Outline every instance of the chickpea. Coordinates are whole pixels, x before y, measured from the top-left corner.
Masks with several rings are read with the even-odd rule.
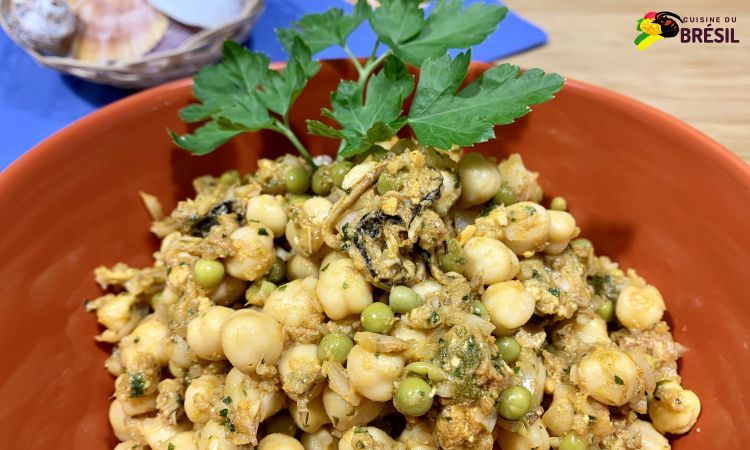
[[[307,407],[308,411],[304,413],[300,411],[296,402],[291,403],[290,407],[289,407],[292,418],[297,427],[307,433],[314,433],[320,430],[325,425],[331,423],[331,421],[327,415],[323,402],[322,394],[309,401]]]
[[[281,392],[268,389],[257,376],[252,376],[244,373],[235,367],[230,370],[226,377],[224,385],[224,396],[229,398],[230,404],[237,411],[245,413],[235,416],[234,422],[239,432],[254,431],[258,421],[261,422],[279,412],[284,406],[286,398]]]
[[[231,442],[231,433],[225,426],[214,420],[210,420],[203,428],[196,432],[198,439],[198,450],[234,450],[238,448]]]
[[[214,393],[221,390],[225,377],[211,374],[204,374],[199,377],[192,380],[185,391],[184,408],[187,416],[192,423],[203,424],[209,421],[211,417],[211,404]]]
[[[259,450],[304,450],[303,446],[296,438],[279,433],[276,433],[268,435],[261,440],[257,448]]]
[[[279,236],[283,235],[288,219],[284,204],[283,197],[264,194],[249,198],[247,203],[246,218],[250,220],[256,220],[271,230],[274,236]]]
[[[554,390],[552,402],[542,416],[542,421],[549,432],[556,436],[562,436],[573,428],[573,423],[576,413],[573,401],[576,392],[574,387],[564,383],[558,383]]]
[[[309,198],[303,205],[303,209],[314,223],[321,223],[325,221],[333,206],[333,204],[327,199],[323,197],[316,197],[318,196]]]
[[[648,285],[644,287],[640,287],[633,285],[629,285],[622,290],[619,295],[615,307],[615,314],[617,318],[624,326],[630,330],[639,330],[641,331],[649,329],[661,321],[666,306],[660,293],[653,285]]]
[[[110,405],[109,410],[109,421],[116,437],[121,441],[125,441],[139,438],[128,425],[129,416],[125,414],[122,408],[122,404],[117,400],[115,398]]]
[[[253,373],[260,363],[272,365],[278,361],[284,345],[284,331],[282,325],[271,315],[250,309],[244,309],[235,312],[226,319],[221,330],[221,347],[228,360],[237,368],[247,373]]]
[[[573,337],[579,342],[592,345],[608,343],[609,339],[606,322],[599,316],[592,316],[581,314],[579,313],[575,318],[572,328]]]
[[[320,274],[320,278],[316,286],[316,293],[326,315],[333,320],[339,320],[351,315],[360,314],[366,307],[372,303],[372,286],[354,266],[354,261],[347,257],[343,257],[324,264]]]
[[[315,291],[317,282],[315,278],[310,277],[302,280],[295,280],[274,290],[266,300],[262,311],[269,315],[282,324],[289,335],[294,339],[306,337],[309,342],[309,335],[315,335],[315,330],[323,323],[324,317],[322,313],[323,309],[318,300]]]
[[[458,164],[458,172],[461,182],[461,193],[460,198],[462,205],[469,206],[479,205],[486,202],[492,198],[499,189],[501,184],[501,179],[499,170],[494,164],[479,153],[471,153],[464,156]]]
[[[654,393],[654,400],[649,403],[648,410],[649,417],[651,418],[654,428],[661,433],[682,434],[686,433],[694,426],[701,411],[701,404],[697,395],[692,391],[684,389],[677,383],[670,381],[659,385]]]
[[[221,344],[221,329],[224,322],[228,317],[234,313],[233,309],[222,306],[211,306],[206,309],[188,323],[187,332],[187,342],[195,354],[201,358],[212,361],[217,361],[225,359]]]
[[[387,433],[380,429],[370,426],[365,427],[357,426],[346,431],[341,438],[339,445],[339,450],[357,450],[361,448],[366,448],[367,443],[374,443],[382,448],[386,448],[391,449],[396,448],[396,442]]]
[[[338,450],[338,438],[334,437],[331,432],[327,428],[322,428],[317,431],[312,433],[307,432],[303,433],[300,440],[305,449],[306,450]]]
[[[184,431],[175,435],[166,442],[162,443],[156,450],[197,450],[196,437],[196,433],[193,431]]]
[[[143,319],[133,330],[128,337],[127,345],[120,344],[120,358],[122,363],[128,371],[139,366],[139,361],[143,355],[154,359],[159,365],[163,366],[167,364],[169,360],[169,356],[164,343],[169,339],[170,333],[169,327],[153,314]]]
[[[400,375],[404,367],[404,357],[399,354],[375,354],[365,349],[359,345],[355,345],[350,352],[347,361],[347,372],[351,385],[360,393],[369,399],[375,401],[384,402],[392,399],[394,388],[393,383]]]
[[[496,441],[503,450],[550,450],[550,437],[542,422],[538,420],[528,427],[530,428],[525,432],[514,432],[498,426]]]
[[[504,335],[508,335],[515,329],[525,324],[533,315],[535,308],[535,299],[525,288],[522,282],[515,280],[493,284],[488,287],[482,295],[482,303],[486,308],[490,316],[490,320],[496,327],[495,334]]]
[[[642,450],[670,450],[671,447],[667,438],[658,432],[651,423],[641,420],[637,420],[631,425],[640,431],[641,435]]]
[[[325,386],[322,396],[323,404],[327,415],[335,429],[342,431],[348,429],[353,426],[367,424],[378,416],[383,408],[383,403],[379,402],[373,402],[366,398],[361,398],[359,404],[355,406],[349,403],[329,388]]]
[[[319,275],[319,266],[315,259],[296,253],[291,256],[287,262],[287,276],[289,280],[301,279],[309,277],[317,278]]]
[[[498,240],[487,237],[473,237],[466,242],[463,248],[465,263],[465,272],[470,280],[481,275],[485,285],[510,280],[518,273],[519,267],[519,262],[517,257],[508,247]]]
[[[142,439],[150,448],[155,449],[160,448],[161,444],[167,442],[179,433],[189,430],[190,424],[186,423],[170,424],[160,416],[150,418],[145,418],[137,422],[137,429]]]
[[[546,253],[554,255],[562,253],[568,245],[571,239],[576,236],[579,230],[576,226],[575,218],[570,214],[564,211],[548,210],[547,212],[549,216],[550,224],[548,239],[549,243],[545,249]]]
[[[225,261],[226,272],[236,278],[249,281],[253,281],[262,276],[273,266],[276,256],[274,252],[273,232],[258,223],[253,222],[236,230],[230,236],[235,253]]]
[[[278,365],[279,376],[282,383],[282,387],[287,395],[293,400],[299,400],[302,395],[306,395],[310,398],[314,397],[322,392],[323,384],[317,384],[311,392],[299,392],[298,389],[299,380],[308,380],[321,372],[321,367],[317,355],[317,345],[313,344],[298,344],[286,350],[279,360]]]
[[[609,406],[622,406],[631,400],[638,394],[639,384],[637,365],[629,356],[616,348],[600,346],[581,358],[577,367],[577,383],[580,388],[596,400]]]
[[[517,255],[525,255],[543,249],[547,241],[550,230],[550,217],[546,209],[537,203],[529,202],[519,202],[506,207],[506,212],[508,219],[508,223],[504,228],[503,242]]]

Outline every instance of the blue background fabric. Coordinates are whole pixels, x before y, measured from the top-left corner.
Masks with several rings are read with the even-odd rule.
[[[24,153],[47,137],[69,124],[105,105],[135,92],[87,82],[40,66],[5,34],[0,31],[0,170],[4,169]],[[266,0],[265,10],[246,43],[251,49],[267,53],[274,62],[287,59],[273,32],[275,28],[286,27],[306,13],[323,11],[333,6],[351,9],[351,5],[341,0]],[[546,42],[547,36],[543,30],[510,12],[493,35],[481,45],[473,49],[473,59],[483,61],[491,61],[541,45]],[[357,29],[349,42],[353,52],[359,56],[368,56],[374,42],[374,35],[367,25]],[[320,59],[346,57],[341,49],[331,48],[316,55]]]

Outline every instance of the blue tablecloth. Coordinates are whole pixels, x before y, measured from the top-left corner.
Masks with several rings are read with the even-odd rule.
[[[39,66],[4,34],[0,31],[0,170],[5,168],[25,152],[44,139],[58,130],[100,107],[135,92],[91,83]],[[273,32],[274,28],[285,27],[307,12],[324,10],[332,6],[350,7],[342,0],[267,0],[265,11],[253,31],[247,43],[250,48],[265,52],[274,60],[284,60],[285,56]],[[487,41],[473,50],[474,59],[490,61],[546,43],[546,33],[511,12],[498,29]],[[368,26],[358,29],[350,42],[353,50],[357,55],[368,56],[374,39]],[[319,58],[336,58],[345,56],[340,49],[329,49],[319,54]]]

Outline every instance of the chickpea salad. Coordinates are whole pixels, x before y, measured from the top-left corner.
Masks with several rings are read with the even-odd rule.
[[[674,340],[663,317],[666,307],[660,291],[631,269],[623,270],[583,238],[563,196],[545,200],[536,173],[526,168],[518,153],[501,160],[471,151],[471,145],[494,138],[494,128],[527,114],[531,106],[552,99],[565,81],[558,75],[500,64],[467,85],[470,50],[449,57],[447,49],[466,49],[486,39],[506,14],[505,7],[477,2],[465,8],[461,0],[438,1],[427,13],[413,0],[389,0],[375,9],[360,1],[349,15],[338,9],[305,16],[290,29],[277,32],[289,55],[289,64],[280,72],[269,69],[267,57],[227,42],[222,62],[199,71],[194,80],[196,103],[180,111],[184,121],[203,123],[189,135],[172,134],[175,144],[196,155],[207,154],[241,133],[267,129],[284,134],[300,154],[259,160],[255,171],[244,175],[234,170],[193,180],[196,196],[182,201],[167,215],[156,196],[140,193],[153,222],[151,230],[161,241],[151,267],[135,268],[122,263],[94,270],[104,295],[85,303],[104,329],[95,339],[113,345],[105,367],[115,378],[109,419],[120,450],[465,450],[593,450],[670,449],[668,436],[688,433],[701,413],[700,399],[682,384],[677,362],[686,349]],[[359,78],[341,81],[320,121],[308,120],[308,132],[334,139],[337,155],[313,157],[290,127],[289,111],[319,67],[312,55],[333,45],[347,49],[347,36],[366,21],[379,38],[368,60],[351,59]],[[421,69],[418,83],[405,65]]]

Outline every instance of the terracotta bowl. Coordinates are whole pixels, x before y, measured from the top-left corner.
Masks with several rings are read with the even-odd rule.
[[[0,175],[0,208],[4,223],[0,239],[0,335],[4,347],[0,377],[0,449],[109,449],[116,443],[106,418],[114,381],[102,366],[109,350],[92,339],[99,332],[94,316],[83,311],[83,301],[100,294],[91,274],[94,266],[122,261],[134,266],[149,265],[158,241],[148,233],[149,219],[138,197],[139,190],[157,195],[168,208],[192,193],[190,179],[203,174],[218,174],[227,169],[253,170],[257,158],[293,150],[274,134],[261,133],[242,137],[209,157],[192,157],[172,145],[165,129],[186,131],[176,112],[191,101],[190,80],[181,80],[134,95],[88,116],[43,142]],[[750,266],[750,168],[715,142],[676,119],[620,95],[576,81],[569,81],[561,94],[515,124],[497,129],[499,139],[480,148],[497,157],[520,151],[528,167],[540,172],[546,194],[565,195],[584,235],[593,241],[599,254],[611,255],[625,267],[632,267],[661,290],[668,304],[668,319],[678,340],[690,349],[680,364],[685,385],[699,393],[704,410],[693,432],[673,441],[673,449],[738,449],[750,443],[750,319],[750,297],[746,283]],[[353,77],[353,70],[342,62],[328,62],[299,102],[292,123],[302,131],[304,118],[316,116],[341,76]],[[332,141],[312,138],[306,143],[317,152],[333,151]],[[473,77],[489,66],[475,63]]]

